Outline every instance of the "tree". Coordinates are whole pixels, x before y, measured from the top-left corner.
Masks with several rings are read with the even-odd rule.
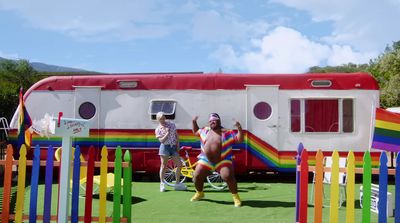
[[[384,53],[375,59],[370,61],[369,72],[375,77],[378,82],[381,89],[381,107],[393,107],[400,106],[400,45],[400,41],[394,42],[391,47],[387,46]]]
[[[380,107],[386,108],[387,107],[395,107],[400,106],[400,41],[392,42],[392,46],[387,46],[382,54],[376,58],[370,60],[369,64],[356,64],[350,63],[339,66],[334,66],[320,67],[316,66],[309,69],[309,73],[319,73],[338,72],[342,73],[355,72],[367,72],[373,75],[377,81],[379,85],[380,89]]]
[[[2,60],[0,63],[0,117],[5,117],[10,121],[17,107],[19,102],[19,91],[21,87],[26,91],[29,87],[40,79],[38,72],[33,69],[27,60]]]
[[[330,66],[322,67],[316,66],[312,67],[309,69],[309,73],[330,73],[334,72],[341,73],[360,72],[366,72],[369,66],[368,64],[359,64],[347,63],[349,64],[344,64],[340,66]]]

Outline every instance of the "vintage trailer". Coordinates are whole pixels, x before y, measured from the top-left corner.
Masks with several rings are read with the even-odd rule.
[[[270,74],[183,73],[158,73],[156,74],[101,74],[66,76],[54,76],[41,80],[30,88],[25,94],[25,103],[32,120],[43,118],[46,113],[56,116],[62,111],[65,117],[86,119],[90,121],[90,138],[74,138],[74,143],[84,147],[93,146],[100,148],[104,145],[110,148],[118,146],[131,151],[133,158],[133,171],[156,173],[159,167],[158,147],[159,143],[154,136],[154,130],[157,125],[155,114],[159,111],[164,111],[169,119],[176,123],[180,136],[181,145],[194,147],[190,154],[194,158],[199,152],[199,140],[191,132],[192,117],[199,116],[198,122],[200,126],[206,125],[209,112],[216,112],[220,114],[223,126],[227,128],[233,128],[234,120],[239,120],[245,131],[245,142],[234,146],[235,166],[237,174],[245,174],[251,171],[294,171],[296,151],[300,142],[311,152],[321,149],[328,154],[335,149],[344,157],[350,149],[355,151],[357,164],[361,164],[363,152],[369,149],[375,109],[379,104],[379,86],[372,76],[366,73]],[[49,138],[33,135],[33,145],[39,144],[43,149],[50,145],[61,146],[61,139],[53,137]],[[10,124],[12,130],[10,136],[11,141],[16,142],[17,111]],[[373,154],[373,160],[377,162],[377,154]]]

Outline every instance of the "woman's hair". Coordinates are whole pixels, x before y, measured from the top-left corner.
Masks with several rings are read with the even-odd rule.
[[[156,114],[156,119],[159,120],[163,117],[164,117],[164,112],[161,111]]]

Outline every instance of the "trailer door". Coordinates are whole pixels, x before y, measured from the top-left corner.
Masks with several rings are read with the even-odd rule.
[[[90,134],[90,138],[97,139],[96,141],[89,140],[92,144],[93,142],[93,146],[98,147],[99,131],[100,109],[100,101],[101,87],[95,86],[75,86],[75,93],[74,102],[75,106],[74,110],[75,114],[75,118],[80,119],[84,119],[89,120]],[[86,145],[89,146],[91,145]]]
[[[278,141],[278,129],[279,125],[278,120],[279,113],[278,110],[278,106],[279,86],[260,86],[247,86],[247,126],[248,132],[256,137],[263,142],[259,145],[264,145],[261,149],[265,151],[266,149],[265,142],[271,146],[276,149],[279,148]],[[260,157],[260,154],[248,154],[247,161],[249,166],[255,168],[263,166],[265,169],[265,162],[261,163],[254,157]]]

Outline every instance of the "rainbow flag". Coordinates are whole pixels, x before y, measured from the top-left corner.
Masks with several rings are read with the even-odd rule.
[[[400,152],[400,114],[394,113],[377,107],[376,111],[375,126],[373,138],[372,143],[372,148],[390,151],[396,152]]]
[[[19,95],[19,107],[18,128],[18,133],[17,142],[18,152],[21,147],[24,143],[28,148],[30,148],[32,139],[32,134],[29,128],[32,126],[32,122],[24,104],[22,89],[21,87]]]

